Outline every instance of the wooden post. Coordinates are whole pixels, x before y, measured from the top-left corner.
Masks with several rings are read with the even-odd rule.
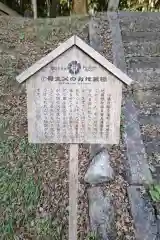
[[[37,19],[37,0],[32,0],[32,5],[33,11],[34,19]]]
[[[69,168],[69,240],[77,240],[77,207],[78,189],[78,144],[72,144],[70,145],[70,149]]]

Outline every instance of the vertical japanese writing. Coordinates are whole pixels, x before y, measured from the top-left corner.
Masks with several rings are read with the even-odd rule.
[[[44,117],[43,121],[44,129],[44,137],[47,138],[48,134],[48,129],[49,131],[48,126],[49,125],[48,118],[48,112],[47,97],[47,89],[45,88],[43,92],[43,113]]]
[[[35,123],[36,135],[37,139],[39,138],[39,134],[38,123],[40,123],[41,119],[41,115],[40,102],[40,88],[36,89],[35,90]]]
[[[81,110],[81,127],[80,132],[81,140],[83,143],[84,139],[85,125],[85,115],[84,111],[85,103],[85,99],[84,94],[85,90],[83,89],[81,93],[81,99],[82,103]]]
[[[99,93],[98,89],[96,89],[94,99],[93,115],[93,135],[95,139],[97,135],[97,115],[98,117],[97,112],[97,107],[98,95],[98,91]]]
[[[106,119],[107,120],[106,123],[106,138],[110,137],[109,136],[110,124],[110,112],[111,108],[110,110],[111,106],[111,94],[108,94],[107,99],[107,103],[106,110],[107,114]]]
[[[51,137],[54,137],[55,133],[54,124],[55,124],[54,121],[54,102],[53,93],[53,89],[50,89],[49,101],[50,103],[50,133]]]
[[[62,117],[63,117],[62,121],[63,133],[63,138],[65,142],[67,136],[66,127],[66,110],[67,112],[66,105],[67,91],[66,87],[65,89],[64,87],[62,93],[63,98],[62,105]]]
[[[72,118],[73,111],[72,110],[72,101],[73,91],[71,88],[69,91],[69,130],[71,141],[73,138],[72,123],[73,119]]]
[[[104,96],[105,90],[103,89],[101,89],[100,102],[100,134],[102,138],[103,134],[103,126],[104,112]]]
[[[78,125],[79,119],[79,115],[78,117],[79,109],[78,103],[79,99],[79,89],[76,89],[76,124],[75,128],[76,134],[75,132],[76,136],[76,140],[77,139],[79,138],[78,134],[79,128],[79,123]]]
[[[60,139],[60,89],[56,89],[56,122],[57,128],[56,129],[57,137],[57,141],[61,140]]]
[[[87,112],[88,116],[88,133],[90,136],[92,128],[91,121],[91,112],[92,98],[92,90],[90,89],[88,89],[88,114]]]
[[[40,117],[40,113],[39,109],[40,111],[39,107],[40,95],[40,89],[39,88],[35,90],[35,105],[36,109],[35,107],[36,113],[36,120],[38,121],[39,120],[41,116]]]

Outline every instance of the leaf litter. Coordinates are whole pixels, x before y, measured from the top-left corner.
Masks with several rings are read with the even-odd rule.
[[[2,77],[0,83],[0,123],[7,119],[8,125],[0,124],[2,130],[7,138],[2,138],[0,144],[0,155],[1,159],[0,166],[0,221],[1,225],[0,230],[1,239],[22,239],[26,240],[35,239],[68,239],[68,172],[68,164],[69,158],[68,145],[44,144],[40,145],[36,144],[29,144],[27,138],[27,113],[25,85],[19,85],[15,80],[15,76],[21,72],[53,48],[53,41],[55,47],[73,34],[77,33],[87,40],[87,36],[85,29],[88,19],[84,18],[76,18],[68,22],[63,17],[56,26],[53,20],[47,20],[47,28],[44,28],[44,20],[37,21],[38,26],[34,28],[33,21],[21,19],[21,20],[6,17],[0,19],[1,31],[0,45],[2,48],[0,66]],[[129,213],[129,205],[126,190],[127,184],[122,175],[123,168],[121,150],[112,148],[112,163],[116,172],[116,177],[113,183],[103,188],[110,188],[114,198],[114,202],[116,213],[116,220],[117,240],[123,239],[134,239],[132,219]],[[87,146],[81,145],[79,149],[79,187],[78,210],[78,239],[86,239],[90,231],[89,226],[88,212],[87,187],[84,183],[84,175],[89,163],[89,154]],[[43,39],[40,37],[43,30]],[[71,29],[76,29],[72,32],[71,33]]]

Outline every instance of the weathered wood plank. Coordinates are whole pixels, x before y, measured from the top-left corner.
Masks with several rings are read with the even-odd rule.
[[[77,238],[77,208],[78,190],[78,144],[71,144],[70,146],[70,150],[69,169],[69,240],[76,240]]]
[[[109,70],[112,73],[119,79],[124,83],[128,85],[129,85],[134,81],[127,76],[127,75],[114,65],[107,60],[106,58],[101,55],[96,51],[88,45],[83,42],[80,38],[77,38],[76,41],[76,45],[79,47],[86,53],[91,57],[97,61],[99,63],[105,68]]]
[[[53,51],[51,52],[46,56],[45,56],[38,61],[34,64],[19,75],[16,78],[16,80],[20,83],[21,83],[30,77],[46,65],[48,64],[60,55],[65,51],[67,51],[70,47],[74,45],[74,36],[68,39],[68,40],[58,47]]]
[[[97,62],[103,67],[110,72],[125,84],[130,85],[133,81],[132,79],[127,76],[127,75],[114,65],[110,62],[104,57],[87,44],[78,37],[77,36],[73,36],[50,53],[46,56],[38,61],[33,65],[21,74],[16,78],[18,82],[22,82],[31,76],[43,67],[55,59],[70,48],[75,45],[76,46],[86,53],[86,54]]]
[[[122,91],[122,83],[118,80],[108,71],[75,46],[74,46],[48,65],[38,72],[27,81],[28,117],[29,124],[28,125],[29,141],[36,143],[71,143],[108,144],[106,143],[115,144],[119,142],[120,119]],[[75,59],[77,59],[75,67],[78,66],[77,74],[72,74],[71,67],[74,67]]]

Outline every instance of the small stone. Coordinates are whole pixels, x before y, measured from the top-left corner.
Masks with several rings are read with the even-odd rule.
[[[13,55],[10,55],[11,59],[14,60],[17,58]]]
[[[92,158],[97,154],[103,150],[105,148],[106,148],[107,145],[99,144],[91,144],[89,147],[89,151],[91,159]]]
[[[114,209],[113,209],[111,193],[108,191],[105,197],[100,187],[94,187],[89,189],[88,188],[89,208],[89,214],[91,227],[91,231],[95,233],[100,239],[105,240],[116,239],[114,238],[113,238],[115,234],[114,227],[115,226],[114,221]]]
[[[133,217],[135,228],[136,239],[139,240],[156,240],[157,234],[158,234],[156,218],[154,209],[148,196],[146,192],[144,187],[131,186],[129,187],[128,188],[128,193],[131,206],[131,210]]]
[[[71,211],[70,210],[70,206],[67,206],[66,209],[67,212]]]
[[[31,221],[31,226],[33,227],[35,223],[33,222],[35,221]]]
[[[39,209],[39,212],[43,212],[43,208],[41,206]]]
[[[84,179],[87,183],[94,184],[101,183],[112,180],[114,176],[114,173],[112,168],[110,165],[110,158],[107,150],[105,149],[99,153],[94,157],[93,158],[89,167],[84,178]]]

